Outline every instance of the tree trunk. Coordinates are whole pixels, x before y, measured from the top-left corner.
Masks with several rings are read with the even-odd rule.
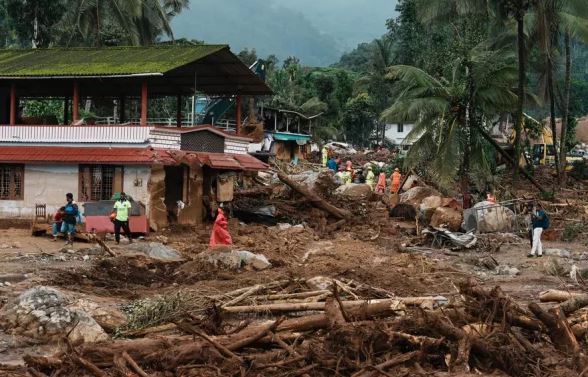
[[[547,75],[548,85],[548,91],[550,106],[550,126],[552,133],[552,139],[554,150],[556,173],[558,178],[558,182],[561,182],[561,167],[558,154],[557,147],[557,134],[556,123],[555,102],[555,98],[553,76],[553,63],[551,55],[551,51],[546,52]],[[546,148],[548,147],[546,144]]]
[[[513,164],[513,184],[516,184],[519,171],[519,164],[522,148],[522,135],[524,120],[525,89],[526,80],[525,53],[524,17],[524,13],[522,10],[518,16],[517,14],[517,33],[518,55],[518,99],[515,129],[515,164]]]
[[[563,187],[566,183],[566,170],[565,172],[567,149],[566,143],[567,135],[567,129],[569,116],[571,81],[571,68],[572,64],[571,51],[571,40],[569,32],[566,32],[564,40],[565,48],[565,94],[563,110],[561,134],[560,147],[561,178],[560,183]]]
[[[505,159],[511,166],[518,165],[518,162],[513,161],[513,159],[509,156],[507,152],[503,150],[501,146],[480,126],[476,125],[476,129],[479,131],[483,138],[489,142]],[[544,188],[525,170],[521,170],[521,172],[526,179],[530,182],[537,188],[544,193],[546,192]]]

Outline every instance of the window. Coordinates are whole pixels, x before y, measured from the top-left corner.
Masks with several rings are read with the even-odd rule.
[[[24,200],[24,165],[0,164],[0,200]]]
[[[79,200],[84,202],[91,201],[110,200],[113,194],[123,190],[123,168],[119,166],[101,165],[81,165],[79,171]]]
[[[397,124],[397,133],[402,133],[404,132],[404,128],[403,126],[405,125],[401,124]]]

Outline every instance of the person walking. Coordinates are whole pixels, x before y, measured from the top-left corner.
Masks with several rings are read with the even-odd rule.
[[[58,211],[54,214],[53,219],[52,228],[53,242],[57,241],[59,233],[62,232],[63,222],[65,207],[60,207]]]
[[[549,219],[547,215],[539,203],[536,203],[531,214],[532,227],[533,231],[532,246],[531,252],[526,256],[531,257],[543,257],[543,249],[542,245],[541,238],[543,231],[549,227]]]
[[[391,180],[391,193],[394,194],[398,193],[398,192],[400,188],[401,178],[401,174],[399,169],[395,167]]]
[[[120,237],[121,227],[124,231],[126,236],[131,244],[132,242],[131,232],[129,226],[129,211],[132,207],[131,203],[127,198],[125,193],[121,191],[119,200],[116,201],[113,207],[113,214],[115,214],[114,220],[114,224],[115,238],[116,244],[120,244]]]
[[[64,207],[63,216],[63,222],[61,230],[67,237],[66,245],[72,245],[73,247],[73,242],[76,231],[76,226],[79,215],[79,211],[78,206],[73,200],[73,193],[66,193],[66,199],[67,203]]]

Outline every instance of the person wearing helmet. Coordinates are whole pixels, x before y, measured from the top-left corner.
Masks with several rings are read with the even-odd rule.
[[[398,192],[400,188],[401,178],[401,174],[399,169],[395,168],[391,178],[391,193],[394,194],[398,193]]]
[[[372,192],[375,188],[375,174],[373,173],[373,169],[371,165],[367,168],[368,171],[366,177],[366,184],[368,184],[372,190]]]

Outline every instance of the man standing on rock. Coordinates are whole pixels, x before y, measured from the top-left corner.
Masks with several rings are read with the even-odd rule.
[[[129,211],[132,206],[130,202],[127,198],[125,193],[121,191],[119,200],[116,201],[113,208],[113,214],[115,214],[114,223],[114,227],[116,244],[120,244],[120,235],[121,227],[124,231],[126,236],[129,240],[130,243],[132,243],[131,232],[129,226]]]
[[[545,212],[538,202],[533,209],[531,216],[532,225],[533,231],[533,236],[532,249],[528,257],[535,257],[533,256],[542,257],[543,255],[543,251],[541,239],[542,234],[543,230],[549,228],[549,220]]]

